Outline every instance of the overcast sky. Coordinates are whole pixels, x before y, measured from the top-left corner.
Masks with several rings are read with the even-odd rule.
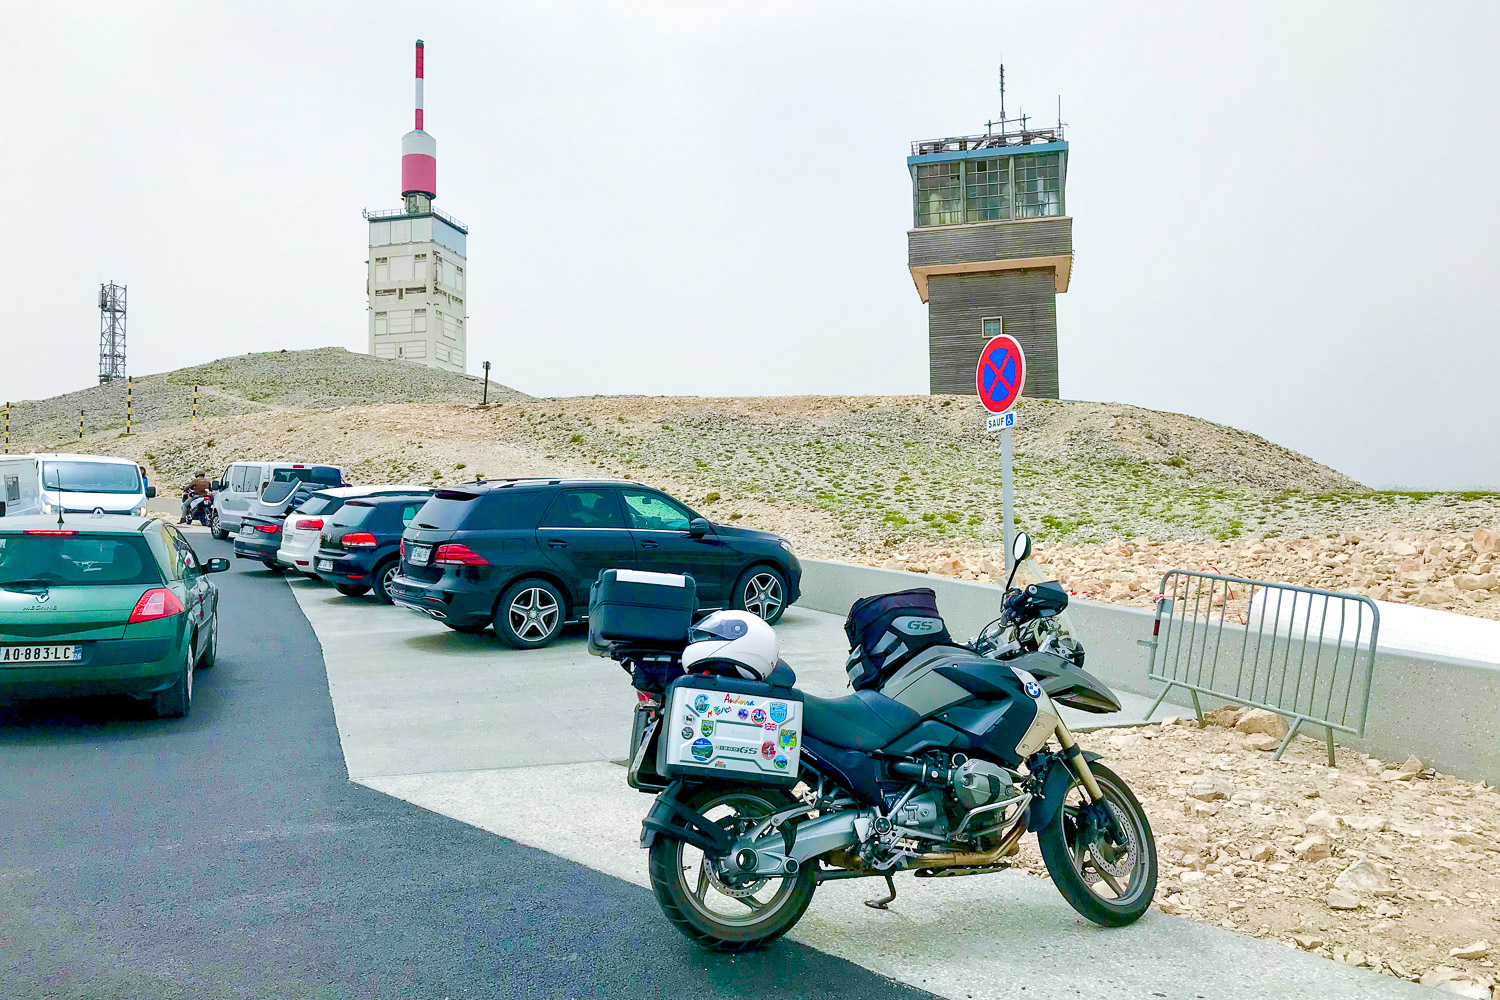
[[[469,224],[469,367],[489,358],[497,379],[533,394],[741,394],[926,392],[926,316],[905,267],[910,140],[976,132],[997,113],[996,64],[1006,62],[1009,105],[1050,123],[1061,93],[1071,149],[1067,206],[1076,221],[1073,284],[1058,300],[1062,393],[1069,398],[1120,401],[1191,414],[1255,431],[1378,486],[1500,488],[1499,195],[1499,4],[760,3],[756,4],[71,3],[5,4],[6,59],[0,65],[7,231],[0,243],[4,304],[0,397],[35,399],[96,381],[99,281],[129,285],[129,370],[141,375],[247,351],[336,345],[365,350],[367,229],[359,210],[399,205],[399,139],[410,126],[412,42],[427,41],[427,128],[438,140],[439,207]]]

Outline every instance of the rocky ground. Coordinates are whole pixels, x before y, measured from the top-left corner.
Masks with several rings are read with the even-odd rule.
[[[1148,812],[1157,839],[1161,872],[1156,907],[1196,919],[1470,997],[1490,998],[1500,975],[1500,796],[1494,788],[1438,773],[1418,760],[1387,763],[1341,747],[1330,769],[1323,743],[1298,737],[1279,763],[1270,758],[1287,724],[1264,711],[1227,708],[1211,714],[1205,727],[1175,719],[1148,727],[1099,731],[1079,738],[1129,781]],[[1039,874],[1045,871],[1033,845],[1020,854],[1020,866]]]

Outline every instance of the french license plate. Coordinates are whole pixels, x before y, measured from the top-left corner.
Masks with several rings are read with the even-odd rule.
[[[29,646],[0,646],[0,663],[27,663],[76,662],[82,660],[82,647],[78,645],[33,645]]]
[[[316,560],[316,570],[320,572],[332,572],[333,566],[331,560],[320,560]]]
[[[408,548],[409,560],[413,565],[427,565],[431,559],[432,551],[432,546],[428,545],[413,545]]]

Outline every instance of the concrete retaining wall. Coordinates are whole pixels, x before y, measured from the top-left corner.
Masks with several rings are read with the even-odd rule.
[[[1362,740],[1338,734],[1337,741],[1392,762],[1414,755],[1441,771],[1500,785],[1500,662],[1483,662],[1392,648],[1381,642],[1376,654],[1366,735]],[[858,597],[922,586],[933,588],[951,633],[962,642],[999,614],[1000,587],[907,572],[817,560],[803,560],[802,606],[843,616]],[[1150,652],[1135,641],[1150,638],[1154,615],[1147,610],[1074,599],[1068,610],[1087,653],[1086,668],[1105,682],[1126,692],[1155,697],[1161,686],[1147,680]],[[1322,739],[1322,729],[1311,726],[1307,735]],[[1171,700],[1186,700],[1186,692],[1174,691]]]

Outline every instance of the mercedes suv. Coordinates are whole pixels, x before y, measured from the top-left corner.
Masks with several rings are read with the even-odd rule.
[[[661,490],[623,481],[520,479],[471,483],[438,491],[415,516],[402,535],[400,571],[387,586],[395,604],[425,613],[459,632],[480,632],[492,626],[503,641],[516,648],[536,648],[554,641],[565,623],[586,617],[589,589],[604,568],[627,568],[692,575],[702,607],[746,609],[774,624],[800,595],[801,567],[787,540],[765,531],[712,523]]]

